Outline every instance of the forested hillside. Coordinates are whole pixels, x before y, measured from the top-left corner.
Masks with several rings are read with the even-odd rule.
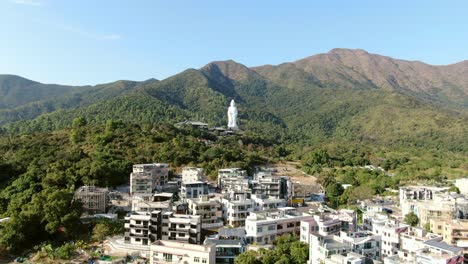
[[[179,130],[168,124],[146,129],[138,126],[109,120],[104,126],[89,126],[84,118],[75,118],[72,128],[55,132],[11,137],[0,137],[0,198],[0,217],[10,217],[10,221],[0,227],[0,249],[5,246],[8,250],[21,251],[44,241],[53,241],[57,243],[82,237],[82,231],[79,224],[80,206],[71,202],[75,188],[84,184],[92,184],[111,187],[127,183],[132,164],[157,161],[170,163],[173,168],[188,164],[204,167],[210,177],[216,176],[217,169],[232,166],[250,169],[256,164],[266,161],[264,157],[274,156],[272,148],[259,144],[257,140],[248,136],[228,137],[218,141],[214,135],[194,130]],[[210,147],[204,142],[212,141]]]

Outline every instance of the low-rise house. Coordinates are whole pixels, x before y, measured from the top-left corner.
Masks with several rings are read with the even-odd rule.
[[[330,263],[343,263],[342,261],[347,258],[338,257],[338,255],[345,256],[353,256],[353,258],[349,258],[346,260],[352,260],[352,263],[365,263],[363,262],[357,261],[366,258],[372,260],[379,260],[381,257],[380,253],[381,241],[380,236],[373,235],[371,232],[354,232],[347,234],[341,231],[339,236],[335,235],[328,235],[310,234],[309,254],[309,264]]]
[[[198,198],[187,199],[188,204],[188,208],[189,214],[195,215],[199,215],[201,217],[202,227],[204,229],[209,229],[218,228],[223,226],[223,208],[220,197],[213,197],[211,198],[207,195],[203,195]]]
[[[181,184],[181,188],[180,197],[184,202],[188,199],[190,199],[197,198],[203,195],[208,195],[209,191],[209,186],[207,182],[197,181],[196,182],[184,183]]]
[[[220,169],[218,172],[218,187],[223,193],[227,193],[231,191],[243,191],[249,189],[249,180],[247,175],[247,171],[237,168],[229,168],[227,169]]]
[[[231,192],[227,198],[222,198],[223,208],[223,216],[226,224],[232,227],[236,227],[245,226],[245,221],[250,212],[254,212],[254,205],[252,200],[247,198],[248,193],[237,193]]]
[[[253,202],[254,207],[254,211],[261,211],[274,209],[287,206],[287,202],[285,199],[275,198],[274,196],[260,195],[252,195],[251,198]]]
[[[289,207],[281,208],[260,212],[253,212],[246,218],[245,227],[247,235],[247,240],[251,243],[256,243],[260,245],[272,243],[280,236],[284,234],[300,234],[300,224],[302,220],[310,219],[313,217],[309,214],[298,212],[295,208]]]
[[[246,234],[244,228],[222,228],[218,230],[218,234],[207,238],[204,243],[206,244],[208,243],[215,244],[216,250],[216,264],[233,264],[235,258],[239,255],[243,253],[247,250]]]
[[[430,219],[430,227],[431,231],[441,236],[442,236],[444,242],[453,245],[463,248],[468,252],[468,220],[454,219],[446,219],[442,220],[434,219]]]
[[[182,263],[193,264],[216,264],[215,245],[210,243],[202,245],[196,245],[184,243],[180,243],[175,241],[168,241],[158,240],[151,244],[150,249],[150,264]]]
[[[161,230],[161,211],[154,211],[152,212],[135,212],[131,213],[125,217],[125,221],[124,226],[125,230],[124,235],[124,241],[126,244],[139,245],[148,245],[153,242],[160,238]]]
[[[138,194],[147,193],[151,193],[155,190],[160,188],[166,184],[168,180],[168,175],[169,165],[162,163],[152,163],[148,164],[139,164],[133,165],[133,171],[130,175],[130,194],[132,195],[138,193]]]
[[[166,212],[162,214],[161,235],[161,240],[175,240],[175,241],[193,244],[201,244],[201,218],[197,215],[193,215],[175,214],[172,212]]]
[[[374,219],[372,226],[372,232],[373,234],[382,236],[382,256],[384,257],[398,254],[398,250],[400,249],[400,233],[407,231],[410,226],[402,223],[395,219],[389,219],[385,219],[379,220]]]
[[[310,234],[315,233],[323,236],[335,234],[336,235],[342,231],[347,232],[352,232],[356,231],[356,227],[357,217],[355,211],[345,210],[341,210],[334,213],[325,214],[313,215],[313,218],[307,219],[301,221],[300,240],[305,243],[310,244]]]
[[[272,175],[271,172],[260,172],[255,174],[254,178],[250,183],[250,187],[252,191],[252,194],[263,195],[280,199],[290,200],[288,199],[292,197],[292,183],[288,176],[282,176]]]

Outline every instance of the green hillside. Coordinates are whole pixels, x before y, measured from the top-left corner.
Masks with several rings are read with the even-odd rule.
[[[162,81],[151,80],[144,82],[121,81],[98,86],[83,88],[55,99],[38,101],[7,110],[0,110],[0,122],[3,126],[3,133],[26,133],[55,130],[70,127],[73,119],[81,115],[91,124],[103,124],[109,119],[118,120],[141,125],[154,125],[169,122],[173,123],[189,119],[204,121],[214,126],[225,125],[227,107],[230,100],[235,98],[239,109],[241,127],[247,132],[277,142],[315,146],[329,142],[350,142],[378,146],[409,147],[422,147],[455,151],[467,151],[468,111],[465,105],[468,82],[463,74],[467,63],[462,63],[446,66],[433,66],[421,63],[398,60],[357,50],[336,49],[326,54],[320,54],[299,61],[272,66],[265,66],[250,68],[231,60],[212,62],[198,70],[189,69]]]

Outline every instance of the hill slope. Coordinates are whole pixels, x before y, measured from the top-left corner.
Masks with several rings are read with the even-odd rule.
[[[460,106],[468,107],[468,60],[459,63],[445,66],[435,66],[416,61],[406,61],[369,53],[363,50],[333,49],[328,53],[315,55],[301,60],[276,66],[267,65],[252,68],[261,75],[273,81],[284,83],[284,77],[291,83],[291,78],[296,81],[292,86],[298,82],[303,84],[314,83],[323,86],[349,88],[382,89],[382,90],[402,92],[425,100],[442,103],[454,103]]]
[[[27,133],[37,131],[48,131],[70,126],[75,117],[83,116],[91,123],[100,124],[109,119],[119,119],[138,124],[157,124],[163,122],[175,122],[187,119],[195,119],[215,125],[225,125],[225,112],[230,99],[235,99],[238,104],[241,127],[248,132],[280,142],[307,144],[319,144],[325,142],[358,142],[364,144],[411,147],[417,146],[446,149],[454,151],[467,151],[468,115],[466,111],[467,87],[466,62],[445,66],[433,66],[417,62],[409,62],[371,54],[361,50],[339,50],[280,65],[249,68],[233,61],[219,61],[210,63],[200,69],[189,69],[162,81],[150,80],[146,82],[120,82],[83,89],[80,93],[65,95],[58,99],[39,103],[52,105],[44,114],[37,117],[30,115],[17,122],[12,122],[21,118],[22,108],[16,108],[7,113],[15,113],[17,117],[8,119],[5,113],[0,112],[0,120],[10,132]],[[63,103],[75,96],[82,99],[71,99],[72,103]]]
[[[76,87],[51,84],[44,84],[29,80],[19,76],[13,75],[0,75],[0,109],[14,108],[15,107],[32,102],[57,97],[71,92]]]

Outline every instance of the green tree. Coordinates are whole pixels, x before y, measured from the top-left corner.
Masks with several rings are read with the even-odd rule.
[[[235,258],[235,264],[262,264],[262,262],[258,259],[257,254],[257,252],[251,250],[241,254]]]
[[[305,243],[298,241],[296,241],[291,244],[290,250],[290,254],[291,258],[293,261],[293,263],[298,264],[307,263],[307,262],[309,258],[309,246]]]
[[[106,236],[110,235],[111,233],[111,229],[108,224],[102,223],[97,223],[94,227],[92,233],[92,239],[95,241],[101,241],[105,240]]]
[[[455,186],[451,186],[448,190],[450,192],[455,192],[459,194],[460,194],[460,192],[459,188]]]
[[[414,212],[409,212],[411,213],[406,214],[404,218],[404,221],[408,224],[412,226],[417,226],[419,222],[419,218],[418,217]]]

